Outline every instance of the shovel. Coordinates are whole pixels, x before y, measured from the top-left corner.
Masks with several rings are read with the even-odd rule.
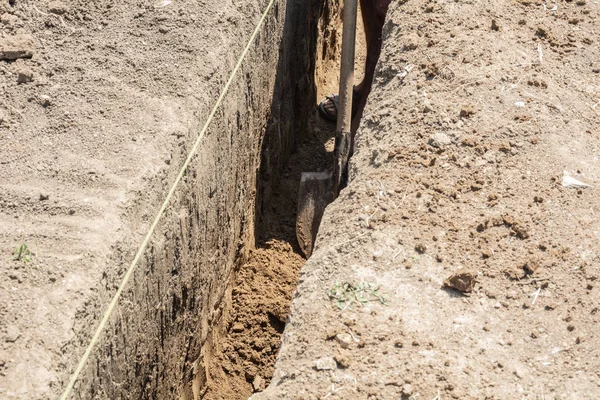
[[[316,237],[325,208],[338,196],[343,176],[346,172],[352,138],[351,133],[355,46],[357,11],[357,0],[346,0],[344,4],[343,17],[343,32],[342,41],[341,64],[337,121],[334,152],[334,164],[331,172],[303,172],[301,175],[296,224],[296,233],[298,242],[302,251],[308,259],[311,255]]]

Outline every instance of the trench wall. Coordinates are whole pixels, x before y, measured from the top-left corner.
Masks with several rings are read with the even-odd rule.
[[[195,399],[201,396],[206,377],[202,348],[227,307],[229,282],[236,265],[243,261],[247,250],[254,245],[255,216],[261,213],[261,204],[268,201],[271,186],[277,182],[279,170],[302,137],[306,119],[314,103],[314,61],[316,26],[321,7],[317,0],[307,2],[293,1],[276,3],[240,71],[172,202],[168,208],[111,321],[76,387],[77,398],[104,398]],[[185,130],[185,137],[172,153],[169,166],[161,170],[139,194],[139,200],[130,204],[124,212],[124,218],[142,223],[132,224],[131,229],[136,234],[113,247],[114,262],[120,269],[106,273],[98,290],[97,309],[103,311],[131,259],[208,113],[207,106]],[[209,84],[211,107],[218,95],[216,88],[222,87],[268,1],[247,1],[249,11],[236,32],[222,69]],[[78,338],[82,348],[87,342],[98,321],[88,315],[86,333]]]

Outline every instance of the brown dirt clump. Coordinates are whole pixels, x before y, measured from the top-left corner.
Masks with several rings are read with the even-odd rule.
[[[283,330],[289,314],[289,307],[297,282],[300,270],[305,261],[299,254],[295,253],[289,243],[274,239],[265,243],[264,247],[250,251],[249,260],[242,266],[237,274],[232,294],[232,308],[226,323],[226,336],[214,340],[212,352],[214,356],[208,364],[209,376],[206,395],[202,398],[209,400],[226,399],[246,399],[254,392],[264,390],[272,376]]]

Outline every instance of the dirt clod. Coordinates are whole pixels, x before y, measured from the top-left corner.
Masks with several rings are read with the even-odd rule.
[[[469,118],[475,114],[477,109],[475,105],[473,104],[463,104],[460,109],[459,116],[462,118]]]
[[[32,35],[23,34],[5,38],[0,41],[0,60],[15,60],[21,58],[31,58],[35,51],[35,41]]]
[[[478,275],[477,271],[472,270],[463,268],[457,271],[450,276],[444,281],[443,286],[446,287],[455,289],[461,292],[468,293],[472,292],[476,283],[476,280]]]
[[[32,70],[26,67],[21,67],[17,72],[17,82],[21,84],[26,83],[32,82],[34,78],[34,75]]]
[[[263,391],[265,387],[265,382],[263,378],[259,375],[256,375],[253,380],[252,383],[254,391],[257,392]]]
[[[48,11],[53,14],[62,15],[68,12],[69,9],[67,5],[61,1],[57,0],[55,0],[48,3]]]
[[[337,364],[333,357],[324,357],[317,359],[314,364],[315,369],[321,371],[331,370],[335,370],[337,368]]]

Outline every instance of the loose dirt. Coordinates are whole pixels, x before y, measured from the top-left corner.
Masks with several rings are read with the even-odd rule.
[[[527,398],[594,399],[600,392],[598,287],[600,238],[597,229],[600,204],[596,186],[600,183],[598,86],[600,53],[596,41],[599,10],[597,2],[470,2],[393,1],[384,30],[384,45],[374,85],[357,138],[356,152],[351,162],[350,184],[325,214],[313,256],[305,263],[271,385],[254,399],[482,399]],[[338,307],[340,297],[330,298],[332,288],[346,287],[348,297],[367,284],[376,294]],[[563,187],[566,175],[592,186],[588,187]]]
[[[332,164],[333,138],[333,126],[321,120],[315,110],[308,129],[312,133],[291,158],[288,167],[284,170],[279,183],[274,189],[269,201],[262,204],[261,216],[257,227],[258,243],[256,248],[250,251],[249,259],[237,270],[232,292],[232,305],[223,323],[223,331],[214,335],[212,345],[207,354],[208,379],[204,399],[210,400],[225,399],[246,399],[254,392],[261,392],[271,380],[282,334],[289,315],[289,307],[298,282],[300,271],[305,261],[297,243],[295,230],[298,188],[301,173],[307,171],[326,171]]]

